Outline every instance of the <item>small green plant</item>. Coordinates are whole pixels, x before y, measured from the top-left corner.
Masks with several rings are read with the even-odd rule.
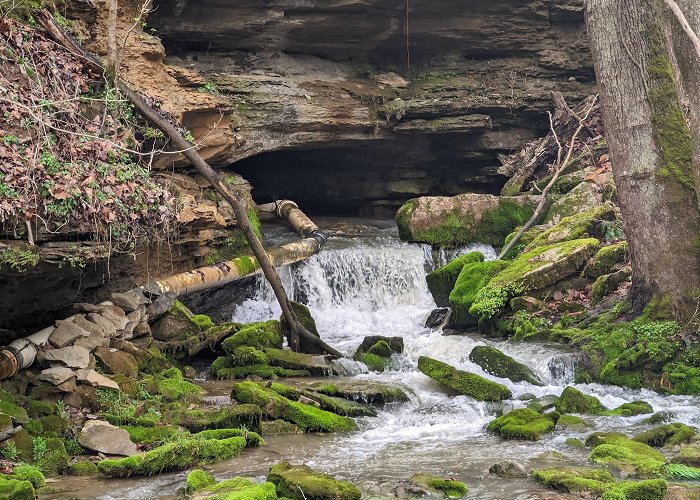
[[[22,250],[10,247],[0,254],[0,266],[7,265],[14,270],[19,272],[23,272],[30,268],[35,267],[39,262],[39,254],[34,252],[31,250]]]
[[[15,461],[18,459],[18,450],[14,441],[8,441],[4,447],[0,448],[0,452],[4,458],[8,460]]]
[[[61,417],[62,419],[66,420],[70,419],[71,415],[69,410],[68,407],[64,401],[60,400],[61,401],[56,402],[55,407],[56,405],[56,411],[57,415]]]
[[[625,238],[623,230],[621,221],[610,221],[602,220],[601,223],[601,227],[604,233],[605,240],[610,241],[615,241],[620,240]]]
[[[160,139],[164,138],[164,134],[161,130],[151,127],[147,127],[143,132],[144,137],[147,139]]]
[[[3,136],[2,140],[5,145],[8,146],[15,144],[17,144],[19,140],[17,136],[10,134]]]
[[[42,459],[48,450],[47,443],[46,439],[39,436],[32,439],[32,456],[34,461],[37,462]]]
[[[203,86],[199,88],[199,91],[209,93],[213,95],[219,95],[220,91],[216,85],[212,82],[206,82]]]
[[[80,455],[84,453],[82,446],[78,443],[76,439],[72,439],[65,442],[65,446],[66,450],[69,455],[74,456]]]

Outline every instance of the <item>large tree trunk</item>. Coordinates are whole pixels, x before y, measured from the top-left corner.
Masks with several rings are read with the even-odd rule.
[[[700,209],[698,203],[700,160],[700,100],[698,69],[700,61],[689,49],[692,45],[663,0],[586,0],[587,21],[595,67],[601,92],[604,119],[618,195],[630,247],[633,271],[632,297],[639,306],[653,296],[670,298],[677,318],[685,324],[694,319],[700,288]],[[685,10],[692,28],[700,28],[697,0],[685,0],[678,3]]]

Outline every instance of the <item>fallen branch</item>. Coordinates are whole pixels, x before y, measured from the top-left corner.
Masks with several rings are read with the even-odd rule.
[[[686,17],[678,5],[675,0],[665,0],[665,2],[670,9],[674,14],[681,26],[684,31],[688,36],[696,51],[699,59],[700,57],[700,39],[690,25]]]
[[[551,129],[558,147],[557,156],[556,170],[551,179],[542,192],[540,200],[532,216],[503,249],[496,259],[503,259],[508,253],[517,243],[526,231],[530,229],[538,219],[546,203],[548,194],[558,179],[560,175],[567,167],[571,159],[577,137],[586,126],[585,122],[594,108],[598,98],[597,94],[590,104],[584,116],[579,119],[579,125],[572,136],[568,146],[568,150],[566,156],[563,161],[561,160],[562,150],[563,148],[556,133],[551,113],[549,115]]]
[[[299,351],[299,336],[316,345],[331,355],[342,357],[342,354],[308,331],[301,323],[293,310],[280,278],[260,240],[250,224],[247,212],[247,207],[238,194],[227,185],[216,171],[212,169],[174,125],[167,120],[121,79],[115,78],[115,85],[144,117],[155,126],[168,135],[175,146],[183,151],[183,154],[198,171],[221,195],[231,206],[236,217],[238,228],[242,231],[266,278],[270,284],[281,307],[284,316],[290,326],[291,332],[289,342],[291,350]],[[86,51],[58,26],[53,17],[46,9],[35,13],[35,17],[56,42],[83,59],[97,71],[103,73],[104,69],[99,61],[91,54]]]

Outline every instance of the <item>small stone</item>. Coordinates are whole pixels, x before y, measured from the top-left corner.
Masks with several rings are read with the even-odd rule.
[[[89,320],[94,323],[102,329],[107,337],[113,337],[117,334],[117,329],[114,324],[106,319],[101,315],[97,313],[91,313],[87,316]]]
[[[136,338],[146,336],[151,336],[151,331],[150,327],[148,323],[143,321],[136,325],[133,331],[133,337]]]
[[[127,325],[129,321],[124,311],[120,308],[116,306],[112,305],[104,305],[101,312],[99,314],[106,319],[114,324],[115,328],[118,330],[123,330]]]
[[[113,293],[111,297],[114,303],[126,312],[136,311],[142,305],[147,305],[149,302],[140,289],[136,288],[127,292],[121,293]]]
[[[74,391],[67,394],[63,397],[63,400],[68,406],[79,409],[82,408],[82,397],[76,392]]]
[[[158,296],[148,307],[146,311],[148,315],[150,323],[153,323],[164,316],[174,308],[176,300],[176,295],[170,293]]]
[[[506,478],[514,478],[527,477],[527,469],[523,464],[513,461],[501,461],[490,467],[489,472],[499,477]]]
[[[109,455],[131,456],[137,454],[139,451],[136,445],[131,440],[127,431],[102,420],[87,421],[80,433],[78,440],[79,444],[84,447],[91,450]]]
[[[88,320],[85,316],[81,315],[76,315],[73,322],[77,325],[84,329],[93,334],[104,336],[105,332],[99,326],[93,322]]]
[[[102,332],[101,334],[91,333],[90,336],[78,339],[73,345],[83,347],[91,351],[98,347],[104,346],[109,344],[109,339]]]
[[[108,373],[115,374],[122,374],[131,377],[135,377],[138,373],[138,363],[133,355],[116,349],[105,348],[99,347],[94,352],[95,356],[105,368]]]
[[[89,332],[72,322],[59,321],[61,322],[57,322],[57,327],[51,335],[49,341],[55,348],[62,348],[73,343],[76,340],[80,338],[89,336]]]
[[[426,320],[425,324],[425,328],[436,329],[444,328],[448,323],[452,314],[452,309],[448,307],[441,307],[433,310],[430,314]]]
[[[82,369],[77,372],[78,381],[85,383],[94,387],[105,388],[109,388],[119,390],[119,385],[115,382],[107,377],[102,375],[91,369]]]
[[[88,367],[90,361],[89,356],[89,352],[86,348],[78,346],[69,346],[64,348],[45,351],[42,354],[45,361],[60,363],[70,368],[82,369]]]
[[[76,379],[75,377],[71,377],[65,381],[60,384],[56,385],[56,389],[62,392],[66,393],[70,393],[74,391],[76,387]]]
[[[48,382],[56,386],[75,376],[75,372],[71,369],[66,367],[56,367],[43,370],[38,376],[39,380]]]

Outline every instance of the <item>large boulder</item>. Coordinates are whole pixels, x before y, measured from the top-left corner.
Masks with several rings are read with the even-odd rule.
[[[105,373],[116,374],[122,374],[131,377],[135,377],[138,373],[138,363],[136,359],[133,355],[123,351],[115,349],[99,347],[93,352],[101,366],[105,368]]]
[[[79,444],[84,447],[91,450],[109,455],[131,456],[138,453],[138,448],[131,440],[129,434],[126,430],[116,427],[106,421],[96,420],[86,422],[80,433],[78,440]]]
[[[502,245],[504,238],[516,227],[525,223],[531,216],[539,199],[534,196],[501,197],[485,194],[468,193],[450,197],[423,197],[410,200],[403,205],[396,214],[401,240],[421,242],[444,246],[451,246],[473,242],[479,242],[498,246]]]
[[[461,272],[465,265],[484,261],[484,256],[479,252],[472,252],[456,258],[446,265],[428,274],[426,277],[428,288],[438,306],[443,307],[449,305],[449,297],[454,287]]]
[[[470,313],[470,310],[474,301],[481,289],[485,287],[491,280],[496,275],[508,267],[509,263],[501,260],[478,262],[465,265],[461,271],[454,287],[449,296],[449,304],[453,311],[452,318],[452,325],[458,328],[466,328],[474,326],[478,323],[478,317]]]
[[[422,355],[418,361],[418,368],[421,372],[437,382],[461,394],[469,396],[480,401],[501,401],[512,397],[511,391],[503,385],[497,383],[475,374],[459,370],[447,364]]]
[[[499,417],[489,423],[487,427],[488,431],[498,434],[505,439],[518,439],[535,441],[539,439],[542,434],[549,433],[553,431],[555,427],[555,422],[551,416],[538,413],[528,408],[521,408],[512,411],[505,415]]]
[[[276,485],[278,495],[293,500],[304,500],[308,499],[323,500],[360,500],[362,495],[360,489],[347,482],[337,480],[331,476],[316,472],[304,465],[293,465],[286,461],[269,468],[268,481]]]
[[[488,346],[475,346],[469,355],[470,361],[480,366],[486,372],[497,377],[510,379],[515,382],[520,382],[524,381],[539,386],[544,385],[534,374],[529,367],[517,361],[494,347]]]

